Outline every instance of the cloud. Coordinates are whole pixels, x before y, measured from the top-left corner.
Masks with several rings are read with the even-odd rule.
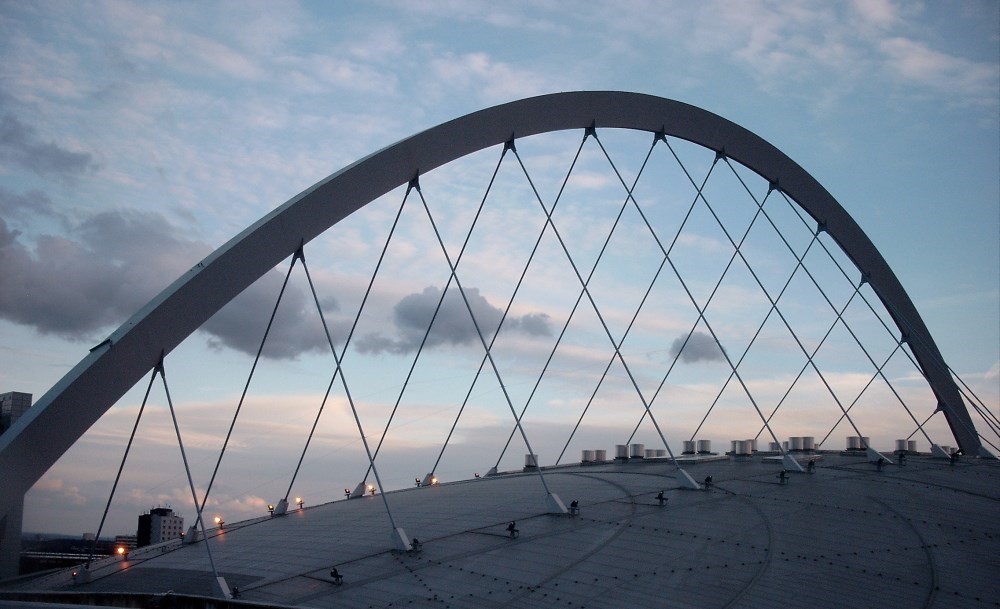
[[[56,209],[51,199],[44,192],[37,190],[31,190],[24,194],[13,193],[0,186],[0,218],[15,218],[22,219],[34,216],[42,216],[60,218],[61,214]]]
[[[130,211],[103,212],[92,216],[70,230],[68,236],[40,235],[32,248],[21,242],[21,235],[0,216],[0,274],[4,279],[4,288],[0,293],[0,318],[71,340],[94,340],[98,331],[120,324],[211,250],[206,243],[185,238],[157,212]],[[255,354],[283,280],[278,271],[271,271],[208,321],[202,329],[210,335],[210,344]],[[285,294],[263,356],[287,360],[305,352],[329,349],[314,307],[301,288],[291,285]],[[30,200],[47,201],[43,193],[31,193],[21,198],[0,190],[0,209],[17,211]],[[337,310],[336,301],[329,300],[323,304],[326,313]]]
[[[82,173],[87,170],[96,168],[89,153],[69,151],[53,141],[45,142],[39,135],[35,127],[22,122],[9,113],[0,118],[0,161],[15,164],[42,176],[68,177]]]
[[[680,352],[680,361],[691,363],[702,361],[726,361],[724,349],[715,340],[712,336],[703,332],[697,331],[690,335],[685,345],[685,336],[680,336],[673,341],[670,350],[671,357],[676,357]]]
[[[885,54],[889,70],[902,79],[922,86],[965,97],[970,101],[988,107],[995,106],[997,99],[997,91],[1000,86],[1000,73],[997,69],[997,64],[980,63],[951,55],[933,49],[918,41],[903,37],[892,37],[881,42],[880,50]]]
[[[87,498],[82,494],[81,490],[78,486],[67,484],[62,478],[56,477],[45,476],[35,484],[32,491],[46,496],[44,500],[50,503],[67,504],[77,506],[81,506],[87,504]]]
[[[205,323],[202,329],[211,335],[208,343],[215,348],[228,347],[255,356],[263,337],[267,323],[281,288],[282,276],[276,271],[272,271],[256,282]],[[291,359],[309,352],[329,352],[329,346],[314,304],[302,289],[290,285],[286,289],[275,317],[272,331],[268,335],[262,355],[274,359]],[[337,303],[331,300],[322,304],[325,314],[337,310]],[[331,326],[331,335],[338,335]]]
[[[511,64],[494,59],[486,53],[477,52],[457,55],[448,53],[431,60],[429,68],[435,80],[449,90],[466,91],[477,91],[482,100],[494,103],[527,97],[540,94],[558,85],[551,81],[559,75],[546,75],[516,67]]]
[[[445,294],[436,318],[434,312],[442,298],[442,291],[434,286],[428,286],[422,292],[410,294],[402,298],[394,307],[393,320],[398,336],[394,338],[378,334],[369,334],[359,337],[355,344],[360,352],[373,354],[386,353],[402,354],[414,351],[419,347],[429,323],[434,320],[433,327],[427,339],[427,346],[456,345],[474,344],[480,342],[476,324],[487,340],[496,332],[504,312],[490,303],[479,292],[478,288],[464,288],[469,303],[467,307],[458,289],[449,288]],[[530,313],[520,317],[508,315],[504,323],[505,328],[531,336],[547,336],[552,334],[547,315],[543,313]],[[475,318],[475,325],[469,315],[470,307]]]
[[[106,212],[92,217],[70,231],[69,237],[44,234],[36,237],[33,250],[19,241],[17,232],[9,230],[5,222],[0,218],[0,272],[4,279],[4,289],[0,294],[0,317],[33,328],[44,334],[53,334],[73,340],[89,339],[99,329],[123,321],[170,281],[197,260],[197,253],[207,254],[208,248],[202,244],[176,239],[171,235],[163,218],[157,214],[142,212]]]

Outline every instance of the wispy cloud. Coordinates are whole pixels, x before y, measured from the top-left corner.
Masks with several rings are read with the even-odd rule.
[[[1000,66],[996,63],[986,63],[958,57],[933,49],[925,43],[905,37],[890,37],[880,42],[879,47],[885,56],[886,65],[891,74],[903,82],[918,86],[926,90],[942,93],[951,104],[980,106],[986,108],[996,108],[1000,86]]]
[[[38,132],[37,128],[25,123],[9,113],[0,118],[0,161],[18,165],[39,175],[64,178],[81,174],[96,167],[89,153],[69,150],[51,140],[47,141]]]
[[[562,88],[557,81],[561,80],[559,76],[526,69],[494,58],[482,52],[459,54],[445,53],[430,60],[430,69],[440,93],[446,95],[448,91],[475,92],[475,96],[483,103],[498,103],[537,95],[555,89]]]

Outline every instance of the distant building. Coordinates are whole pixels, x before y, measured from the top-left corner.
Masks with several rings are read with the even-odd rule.
[[[179,538],[183,535],[184,527],[183,517],[175,515],[170,508],[159,507],[151,509],[149,513],[140,515],[138,519],[138,528],[136,538],[136,547],[141,547]]]
[[[32,405],[32,394],[28,393],[14,392],[0,393],[0,433],[10,428]]]
[[[116,535],[114,543],[115,548],[120,547],[125,547],[126,551],[131,551],[138,547],[137,535]]]

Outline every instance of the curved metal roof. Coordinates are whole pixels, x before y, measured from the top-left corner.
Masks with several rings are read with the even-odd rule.
[[[783,486],[778,478],[780,465],[763,459],[706,461],[686,466],[695,478],[714,477],[710,491],[687,491],[677,488],[671,465],[662,460],[553,468],[546,471],[548,483],[566,500],[578,499],[581,509],[577,517],[549,515],[536,474],[511,474],[393,492],[394,513],[423,547],[419,553],[394,552],[380,501],[370,497],[307,507],[282,516],[229,525],[209,538],[218,569],[245,602],[302,607],[572,607],[746,607],[782,606],[839,607],[997,607],[997,557],[1000,553],[1000,463],[965,459],[952,466],[947,460],[911,456],[906,466],[889,465],[880,471],[861,456],[825,453],[813,474],[793,474]],[[21,584],[15,590],[210,595],[212,573],[201,542],[183,547],[176,542],[133,552],[126,562],[115,558],[95,564],[92,583],[74,586],[68,570]],[[329,574],[335,567],[344,578],[343,585],[335,585]],[[506,526],[513,520],[520,532],[515,540],[508,535]],[[667,501],[662,507],[655,497],[661,489]]]

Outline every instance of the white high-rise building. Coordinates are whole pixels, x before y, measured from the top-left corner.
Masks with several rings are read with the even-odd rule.
[[[151,509],[149,513],[140,515],[138,520],[137,541],[138,547],[154,544],[182,537],[184,530],[184,522],[183,517],[174,514],[171,508],[158,507]]]
[[[28,393],[14,392],[0,393],[0,433],[10,428],[32,405],[32,394]]]

